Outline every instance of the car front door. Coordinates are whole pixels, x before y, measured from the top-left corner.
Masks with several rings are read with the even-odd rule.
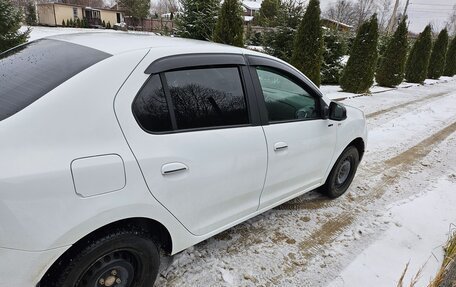
[[[115,107],[127,139],[138,161],[151,193],[166,208],[193,234],[202,235],[224,227],[256,211],[266,175],[267,161],[266,143],[261,125],[256,119],[257,108],[251,104],[248,94],[253,94],[248,67],[239,65],[223,65],[203,67],[181,67],[182,63],[193,59],[177,61],[170,59],[171,63],[161,63],[165,70],[155,71],[150,76],[134,100],[127,95],[133,93],[127,82],[118,96]],[[178,63],[179,69],[174,68],[172,63]],[[210,61],[211,57],[207,56],[204,61]]]
[[[266,207],[270,205],[321,185],[334,152],[336,139],[336,130],[331,120],[323,118],[323,108],[325,104],[316,90],[309,82],[299,78],[299,74],[290,72],[290,68],[282,63],[273,60],[257,58],[249,60],[253,63],[251,70],[257,89],[258,98],[263,110],[264,131],[268,147],[268,167],[265,185],[260,202],[260,208]]]

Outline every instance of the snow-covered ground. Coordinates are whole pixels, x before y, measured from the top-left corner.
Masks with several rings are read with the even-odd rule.
[[[418,286],[426,286],[438,267],[442,256],[442,246],[446,240],[452,223],[456,223],[456,123],[456,77],[435,81],[427,80],[425,86],[405,83],[397,89],[371,88],[372,94],[362,96],[340,92],[339,86],[325,86],[321,89],[333,99],[340,99],[345,104],[360,108],[366,113],[369,130],[369,140],[366,152],[355,179],[347,194],[336,200],[330,200],[314,192],[309,193],[245,222],[176,255],[172,264],[162,272],[156,286],[329,286],[333,287],[380,286],[395,286],[406,265],[410,261],[409,271],[406,276],[406,285],[425,263]],[[91,31],[86,29],[34,27],[30,39],[61,33]]]

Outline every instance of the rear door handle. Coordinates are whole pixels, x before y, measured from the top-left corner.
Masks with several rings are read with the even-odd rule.
[[[173,163],[170,163],[163,165],[161,170],[162,174],[163,175],[167,175],[182,172],[188,170],[188,168],[185,164],[177,162]]]
[[[274,147],[274,151],[278,151],[287,149],[288,147],[288,145],[284,142],[279,142],[275,144]]]

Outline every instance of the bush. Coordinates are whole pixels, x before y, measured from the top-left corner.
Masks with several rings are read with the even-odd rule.
[[[30,31],[28,28],[25,32],[18,32],[21,26],[22,16],[20,11],[14,7],[14,5],[8,0],[0,0],[0,53],[27,41]]]
[[[344,66],[342,62],[343,58],[347,51],[345,40],[340,34],[334,31],[330,30],[326,30],[323,34],[324,41],[323,60],[321,72],[322,82],[324,84],[339,84],[340,76]]]
[[[220,4],[220,0],[180,0],[183,15],[177,17],[176,26],[176,34],[181,37],[202,40],[210,40],[213,38],[214,28],[217,21],[217,15]]]
[[[369,21],[362,24],[358,30],[349,59],[341,77],[340,83],[343,90],[354,93],[363,93],[368,92],[373,83],[378,55],[377,47],[378,43],[378,25],[377,16],[374,14]]]
[[[405,77],[408,82],[415,83],[423,83],[426,78],[428,69],[430,56],[431,52],[432,42],[431,31],[431,27],[432,26],[428,25],[419,36],[412,48],[412,49],[407,60]]]
[[[443,75],[444,71],[447,51],[449,39],[448,32],[445,27],[439,34],[437,39],[434,44],[431,55],[430,60],[428,71],[428,77],[432,79],[439,79]]]
[[[406,22],[406,18],[404,18],[399,25],[393,36],[390,40],[387,47],[376,74],[376,78],[377,82],[380,86],[393,87],[399,85],[403,80],[404,76],[405,64],[407,55],[408,39],[408,31]]]
[[[297,32],[294,42],[294,47],[291,62],[295,67],[301,71],[319,87],[321,83],[321,69],[323,49],[323,39],[320,18],[320,4],[319,0],[310,0],[306,11]]]
[[[444,75],[452,77],[452,76],[456,75],[456,35],[451,42],[448,49],[446,63],[444,71]]]

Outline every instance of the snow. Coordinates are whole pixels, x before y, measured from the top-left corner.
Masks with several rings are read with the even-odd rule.
[[[454,213],[454,206],[456,206],[456,197],[455,182],[446,177],[441,177],[435,184],[431,185],[423,196],[400,203],[387,208],[388,212],[388,220],[392,223],[379,240],[376,241],[358,255],[356,259],[332,282],[327,286],[334,287],[396,286],[399,278],[407,263],[410,264],[404,280],[406,284],[420,271],[421,275],[416,286],[426,286],[435,275],[440,267],[444,244],[448,238],[449,227],[452,222],[456,222],[456,215],[448,216]]]
[[[424,264],[419,286],[425,286],[438,267],[442,256],[442,246],[446,241],[451,224],[456,223],[456,133],[456,78],[443,77],[439,80],[426,80],[424,85],[404,83],[393,89],[373,86],[369,95],[359,95],[341,92],[339,86],[324,86],[320,89],[329,97],[363,110],[367,118],[369,138],[365,155],[354,180],[347,194],[336,200],[329,200],[314,191],[253,218],[180,253],[174,257],[174,261],[159,276],[156,286],[328,286],[332,287],[351,286],[395,286],[406,264],[410,261],[409,272],[406,277],[406,285]],[[55,34],[106,31],[93,29],[33,27],[31,40]]]

